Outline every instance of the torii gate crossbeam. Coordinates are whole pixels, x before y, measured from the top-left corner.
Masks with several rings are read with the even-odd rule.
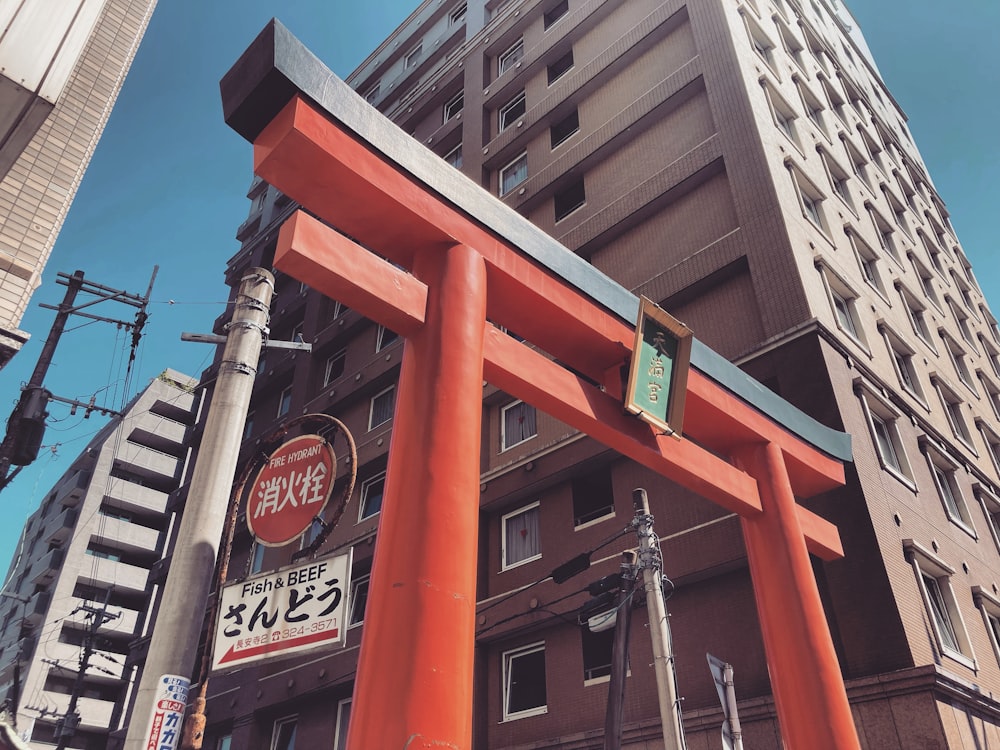
[[[685,431],[699,442],[656,435],[651,427],[622,414],[618,370],[630,353],[633,332],[623,312],[635,298],[408,138],[359,98],[273,20],[222,81],[227,122],[254,143],[255,172],[309,211],[389,259],[389,263],[301,211],[281,229],[274,265],[406,337],[379,533],[348,740],[351,750],[400,747],[470,747],[482,377],[741,516],[779,719],[787,747],[831,750],[860,747],[807,551],[831,560],[843,554],[836,529],[794,501],[842,484],[848,442],[779,400],[756,391],[740,371],[723,369],[725,386],[709,372],[691,371]],[[546,355],[500,332],[499,325],[517,331]],[[720,369],[717,356],[701,350],[705,370]]]

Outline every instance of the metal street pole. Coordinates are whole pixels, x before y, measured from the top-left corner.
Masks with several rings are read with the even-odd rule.
[[[187,696],[225,520],[259,354],[267,329],[274,280],[271,272],[254,267],[242,279],[194,471],[150,645],[127,732],[125,750],[145,750],[152,736],[158,738],[155,747],[175,748],[180,739],[180,723],[170,745],[164,743],[166,732],[172,732],[175,715],[166,715],[157,706],[156,696],[167,688],[176,699]]]
[[[733,744],[733,750],[743,750],[742,734],[741,727],[738,716],[738,710],[734,684],[734,673],[732,665],[725,663],[724,670],[725,695],[726,697],[725,712],[729,726]]]
[[[633,489],[633,502],[635,513],[633,525],[636,529],[639,541],[639,563],[643,576],[653,653],[665,750],[684,750],[685,746],[674,672],[668,621],[662,586],[662,561],[658,540],[653,530],[647,495],[644,489]]]

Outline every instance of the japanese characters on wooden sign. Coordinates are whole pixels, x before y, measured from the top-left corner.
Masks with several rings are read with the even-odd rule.
[[[692,338],[692,331],[648,299],[640,296],[640,305],[625,401],[626,410],[671,435],[681,436]]]
[[[273,573],[253,577],[223,587],[214,644],[212,670],[221,670],[321,647],[343,646],[345,638],[352,559],[352,553],[348,553],[286,567]]]
[[[318,435],[302,435],[286,442],[270,455],[266,464],[257,475],[248,497],[246,519],[251,532],[259,542],[267,546],[280,546],[298,537],[309,527],[313,519],[321,515],[329,499],[336,477],[336,458],[330,443]]]

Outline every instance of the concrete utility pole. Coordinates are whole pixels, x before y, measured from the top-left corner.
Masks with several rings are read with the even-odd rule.
[[[632,598],[635,585],[635,552],[630,550],[623,553],[623,559],[620,570],[621,576],[612,652],[612,658],[605,728],[604,750],[617,750],[621,749],[625,683],[628,666],[628,651],[631,615],[633,603]]]
[[[169,741],[163,735],[173,731],[174,714],[165,717],[155,698],[165,684],[184,686],[174,694],[185,697],[192,673],[225,520],[259,354],[268,329],[270,303],[274,286],[273,275],[264,269],[253,268],[242,279],[193,475],[148,653],[127,732],[125,750],[145,750],[152,735],[157,738],[156,748],[175,748],[180,739],[180,724]]]
[[[639,565],[642,569],[651,637],[665,750],[684,750],[685,745],[674,671],[668,619],[662,587],[662,560],[658,538],[652,528],[653,518],[650,514],[646,491],[640,488],[633,490],[633,501],[635,516],[632,523],[636,529],[639,541]]]

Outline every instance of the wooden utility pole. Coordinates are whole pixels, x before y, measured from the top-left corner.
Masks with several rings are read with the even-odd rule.
[[[269,270],[251,268],[242,279],[196,463],[148,653],[133,708],[125,746],[127,750],[145,749],[154,739],[156,748],[175,748],[180,738],[180,724],[168,745],[156,720],[171,722],[176,716],[166,717],[156,706],[156,694],[165,685],[176,687],[175,695],[186,698],[193,669],[237,464],[239,450],[261,347],[266,336],[274,279]]]
[[[94,411],[107,415],[117,415],[116,411],[76,400],[56,396],[42,386],[70,314],[97,321],[110,323],[132,332],[132,343],[129,361],[129,372],[135,358],[135,353],[148,317],[147,308],[152,287],[159,267],[155,266],[145,296],[116,289],[84,279],[84,271],[78,270],[72,275],[58,273],[57,282],[68,287],[63,300],[58,306],[40,304],[43,308],[55,310],[57,313],[29,381],[22,387],[21,397],[8,420],[6,434],[0,446],[0,490],[7,486],[25,465],[32,463],[37,456],[44,435],[47,406],[51,400],[69,404],[74,409],[83,408],[87,417]],[[96,315],[82,310],[104,301],[114,301],[138,308],[133,321],[123,320]],[[77,305],[77,297],[81,292],[93,295],[93,299]]]
[[[669,626],[662,586],[662,560],[658,538],[653,530],[653,518],[650,513],[646,491],[640,488],[632,491],[635,514],[633,525],[636,529],[639,541],[639,565],[643,576],[653,653],[665,750],[684,750],[685,746],[677,693]]]
[[[611,671],[606,716],[604,750],[621,750],[624,699],[628,661],[628,649],[633,595],[635,584],[635,566],[636,556],[633,551],[625,551],[621,567],[621,580],[613,641]]]
[[[99,628],[105,623],[120,616],[120,614],[108,615],[107,606],[112,589],[107,589],[104,602],[100,609],[87,605],[82,605],[74,611],[85,611],[90,622],[79,660],[79,666],[66,712],[59,720],[56,727],[56,734],[58,738],[57,750],[65,750],[67,744],[72,738],[80,722],[80,716],[77,710],[78,701],[82,691],[86,671],[90,665],[90,659],[94,650],[94,644]]]

